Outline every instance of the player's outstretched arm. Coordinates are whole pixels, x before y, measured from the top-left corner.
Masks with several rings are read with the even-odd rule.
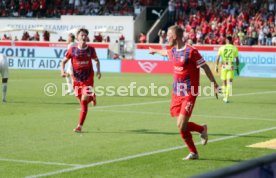
[[[218,74],[218,69],[220,57],[220,55],[217,55],[216,60],[216,65],[215,70]]]
[[[217,100],[218,98],[219,87],[209,67],[207,64],[205,64],[201,66],[205,72],[208,78],[213,85],[214,83],[214,89]]]
[[[163,56],[167,56],[167,50],[160,50],[149,47],[149,53],[153,55],[157,53],[158,54],[162,55]]]
[[[97,70],[96,75],[99,80],[101,77],[100,66],[100,62],[98,58],[94,59],[93,60],[95,61]]]
[[[239,59],[240,58],[236,57],[236,69],[238,76],[239,74]]]
[[[61,75],[62,77],[66,77],[67,75],[64,69],[65,68],[65,64],[71,59],[69,59],[65,57],[61,62],[60,67],[61,65]]]

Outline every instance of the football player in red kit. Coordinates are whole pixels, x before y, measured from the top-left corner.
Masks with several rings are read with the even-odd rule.
[[[195,103],[196,99],[199,93],[200,67],[204,70],[206,74],[210,81],[214,84],[216,95],[217,97],[218,86],[209,67],[205,62],[205,61],[199,53],[198,50],[183,41],[183,29],[175,25],[168,28],[167,39],[171,48],[168,50],[159,50],[150,48],[150,53],[153,54],[157,53],[164,56],[168,56],[169,60],[172,61],[174,69],[173,68],[174,73],[173,90],[172,99],[170,109],[171,116],[177,118],[177,126],[180,130],[180,134],[189,149],[190,153],[182,160],[190,160],[199,158],[198,153],[193,140],[191,132],[195,131],[196,132],[200,133],[201,140],[203,145],[206,145],[208,140],[207,125],[199,125],[193,122],[189,122]]]
[[[83,124],[85,120],[88,110],[88,103],[93,102],[94,106],[96,103],[96,96],[93,91],[94,79],[94,72],[92,64],[92,60],[94,60],[96,64],[97,71],[96,75],[100,80],[101,76],[100,67],[100,62],[97,56],[95,49],[91,47],[86,44],[88,37],[89,31],[83,28],[78,30],[77,34],[78,44],[77,46],[73,46],[69,48],[61,64],[61,76],[64,77],[67,75],[64,69],[65,64],[70,60],[73,68],[73,84],[76,97],[79,99],[81,108],[79,119],[79,125],[73,130],[76,132],[81,132]]]

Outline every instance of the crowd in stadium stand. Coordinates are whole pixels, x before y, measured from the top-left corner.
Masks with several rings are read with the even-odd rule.
[[[135,16],[140,12],[141,6],[152,5],[157,1],[143,0],[1,0],[0,3],[1,8],[0,9],[0,16],[3,17],[59,17],[62,15],[131,15]]]
[[[237,45],[268,45],[266,46],[276,45],[276,0],[222,0],[169,0],[168,5],[170,24],[175,23],[180,26],[185,30],[183,38],[192,40],[194,44],[225,44],[225,37],[229,35],[233,36],[234,44]]]

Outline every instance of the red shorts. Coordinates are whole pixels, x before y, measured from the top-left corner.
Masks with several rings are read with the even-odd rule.
[[[170,113],[172,117],[177,117],[181,114],[187,116],[191,116],[195,103],[196,99],[197,96],[188,95],[186,96],[178,96],[173,94],[170,108]]]
[[[83,95],[93,96],[94,92],[94,90],[92,86],[87,86],[83,85],[81,86],[74,86],[74,88],[75,96],[79,98]]]
[[[80,82],[74,81],[74,88],[75,96],[80,97],[83,95],[85,95],[92,96],[94,92],[94,87],[93,89],[94,84],[94,80],[92,79],[88,80],[87,80],[83,82]]]

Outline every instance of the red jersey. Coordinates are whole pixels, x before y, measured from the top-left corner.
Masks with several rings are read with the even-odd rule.
[[[218,39],[215,35],[213,38],[212,36],[211,43],[212,44],[218,44],[217,41]]]
[[[198,50],[193,47],[189,45],[186,45],[186,47],[182,49],[177,49],[174,47],[169,50],[168,51],[168,55],[169,59],[173,62],[174,72],[173,93],[174,94],[178,96],[183,96],[192,95],[197,96],[198,94],[198,89],[200,77],[200,72],[199,67],[206,63],[205,62],[205,61],[199,53]]]
[[[197,40],[195,32],[190,32],[189,35],[189,39],[192,39],[190,40],[196,41]]]
[[[232,24],[231,23],[227,23],[226,33],[229,35],[232,35],[233,33],[233,28],[234,28]]]
[[[218,41],[218,44],[222,45],[226,43],[226,38],[222,36],[220,36],[217,41]]]
[[[208,23],[204,23],[202,26],[202,34],[208,34],[210,31],[210,27]]]
[[[94,72],[92,64],[92,59],[96,59],[97,57],[97,55],[95,50],[93,47],[87,46],[87,47],[83,49],[80,49],[76,46],[72,46],[74,47],[69,48],[65,56],[67,57],[65,58],[71,59],[71,61],[73,69],[73,78],[75,82],[78,82],[83,83],[87,85],[93,85],[93,78]]]

